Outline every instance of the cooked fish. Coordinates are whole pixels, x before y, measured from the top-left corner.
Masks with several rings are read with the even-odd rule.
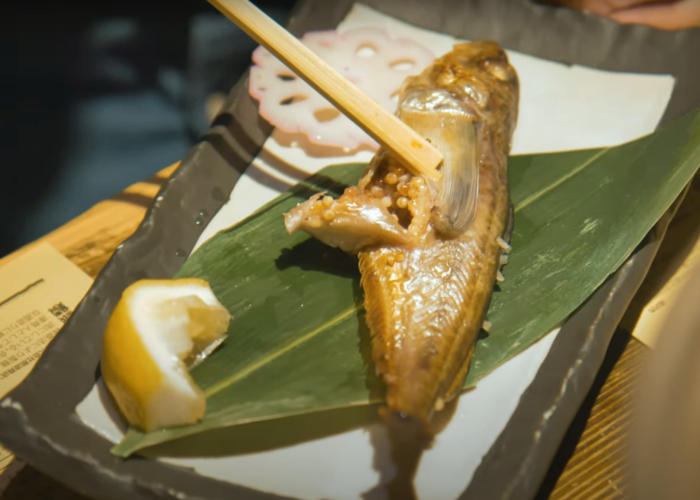
[[[327,244],[358,255],[368,327],[372,336],[372,358],[387,387],[385,418],[393,422],[406,422],[430,435],[432,414],[458,395],[462,387],[496,282],[502,279],[500,268],[506,262],[512,221],[512,208],[509,196],[507,161],[518,112],[519,80],[504,51],[495,42],[485,41],[455,45],[452,51],[436,60],[419,75],[406,79],[400,91],[397,116],[442,151],[441,181],[430,181],[410,173],[389,151],[380,149],[367,168],[357,186],[348,187],[337,200],[321,192],[284,215],[288,232],[303,230]]]

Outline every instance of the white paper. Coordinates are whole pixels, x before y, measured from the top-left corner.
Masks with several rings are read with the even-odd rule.
[[[519,119],[514,139],[513,154],[556,151],[617,145],[650,133],[656,128],[670,98],[674,84],[673,76],[613,73],[577,66],[569,66],[510,51],[509,56],[520,77],[521,91]],[[378,487],[382,470],[390,471],[385,437],[380,426],[371,427],[271,451],[230,457],[166,460],[171,463],[196,469],[200,474],[260,490],[301,499],[361,500],[363,494]],[[557,329],[483,379],[476,389],[460,397],[455,415],[432,448],[424,454],[415,482],[420,499],[453,500],[466,488],[480,462],[507,423],[524,391],[532,381],[557,334]],[[368,161],[372,155],[371,150],[349,155],[324,156],[322,151],[289,146],[290,138],[276,132],[266,143],[263,150],[235,187],[230,200],[213,219],[198,242],[198,247],[217,232],[236,223],[304,177],[330,164]],[[380,26],[395,37],[409,37],[422,43],[438,55],[448,52],[457,40],[449,36],[416,28],[388,17],[357,3],[339,27],[341,31],[364,26]],[[122,433],[110,420],[95,389],[78,408],[78,414],[86,423],[116,443]],[[373,499],[383,498],[381,488],[377,494]]]

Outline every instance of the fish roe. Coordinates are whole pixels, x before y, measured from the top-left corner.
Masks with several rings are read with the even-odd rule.
[[[310,217],[309,216],[308,223],[311,228],[317,228],[321,227],[322,223],[321,219],[318,215],[314,215]]]

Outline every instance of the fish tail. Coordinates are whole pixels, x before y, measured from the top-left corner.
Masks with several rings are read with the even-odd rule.
[[[428,448],[434,439],[434,433],[430,424],[423,420],[409,415],[403,412],[390,409],[382,406],[379,410],[379,414],[387,428],[392,442],[399,444],[403,443],[423,449]]]

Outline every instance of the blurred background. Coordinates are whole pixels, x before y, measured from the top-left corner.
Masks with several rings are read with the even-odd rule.
[[[153,0],[109,2],[14,2],[17,14],[18,71],[4,80],[3,106],[10,159],[2,166],[3,177],[0,186],[0,257],[48,233],[103,200],[179,160],[210,125],[206,108],[215,108],[247,68],[255,43],[206,1],[161,2]],[[283,23],[295,0],[253,0],[257,5],[275,19]],[[18,136],[12,145],[13,128]],[[17,128],[10,124],[15,117]]]

